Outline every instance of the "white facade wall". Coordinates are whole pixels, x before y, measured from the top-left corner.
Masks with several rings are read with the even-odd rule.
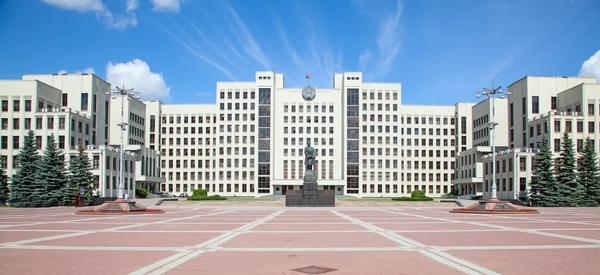
[[[167,179],[161,190],[177,194],[184,193],[190,193],[197,189],[204,189],[214,193],[225,194],[225,191],[218,191],[221,186],[217,185],[217,149],[218,111],[216,105],[208,104],[175,104],[160,106],[160,137],[156,139],[160,142],[161,158],[161,177]],[[153,108],[152,115],[157,111]],[[234,171],[231,167],[228,171]],[[227,169],[223,167],[221,171]]]
[[[527,76],[506,87],[511,94],[508,96],[509,130],[507,134],[510,148],[532,147],[532,143],[528,139],[528,130],[527,123],[534,117],[556,110],[558,106],[557,99],[558,93],[583,83],[596,83],[596,78],[574,77],[557,77]]]
[[[470,194],[477,195],[481,195],[483,191],[483,156],[492,152],[491,147],[487,146],[477,146],[465,151],[462,151],[457,158],[456,163],[456,170],[455,177],[452,181],[452,183],[455,187],[458,195],[466,195]]]
[[[529,192],[532,173],[533,161],[536,151],[530,148],[519,148],[515,149],[509,149],[496,153],[496,165],[495,170],[496,174],[497,198],[501,200],[510,200],[523,199],[527,197]],[[492,173],[492,155],[489,154],[483,157],[484,174],[483,178],[484,182],[483,195],[483,199],[487,200],[491,198]]]
[[[0,154],[4,160],[8,176],[13,175],[17,166],[17,155],[23,144],[24,139],[30,130],[34,131],[36,142],[40,153],[47,147],[49,135],[54,135],[58,148],[67,151],[72,148],[76,148],[79,144],[90,145],[92,137],[90,131],[91,119],[84,113],[75,112],[69,108],[64,108],[60,106],[61,91],[44,83],[34,80],[23,81],[19,80],[0,81],[0,100],[1,104],[0,115]]]
[[[68,107],[72,109],[88,115],[92,120],[91,132],[92,134],[92,144],[103,145],[108,145],[109,135],[109,96],[105,93],[110,91],[112,85],[101,78],[93,74],[87,74],[26,74],[22,76],[22,80],[39,80],[62,91],[62,94],[57,106]]]
[[[134,98],[126,96],[122,98],[121,96],[114,96],[110,98],[110,122],[109,124],[110,140],[109,144],[115,146],[120,146],[121,131],[120,129],[122,105],[123,107],[123,120],[126,125],[126,131],[123,132],[124,144],[129,145],[145,145],[146,133],[146,107],[144,103]]]
[[[495,138],[495,145],[501,147],[508,147],[508,135],[505,134],[508,132],[508,98],[494,98],[494,103],[492,106],[492,99],[485,99],[472,107],[473,142],[473,146],[491,146],[492,137],[490,128],[489,127],[492,120],[493,106],[495,110],[495,117],[494,121],[498,124],[495,128],[496,133]]]
[[[92,145],[86,147],[85,152],[91,160],[92,168],[92,172],[94,176],[95,184],[95,189],[99,192],[99,196],[104,197],[117,197],[120,177],[119,168],[120,170],[120,154],[118,149],[110,146],[101,145],[99,146],[90,146]],[[125,152],[124,156],[124,167],[123,171],[124,175],[124,194],[129,194],[132,198],[135,196],[134,185],[135,187],[136,170],[135,166],[136,158],[135,154],[129,152]],[[77,155],[78,151],[76,149],[68,151],[67,157],[70,158]]]

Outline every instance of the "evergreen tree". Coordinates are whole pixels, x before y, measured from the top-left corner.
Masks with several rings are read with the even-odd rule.
[[[558,166],[556,178],[559,195],[559,206],[572,207],[579,206],[583,200],[583,187],[579,182],[576,171],[576,155],[573,142],[568,132],[564,132],[563,136],[561,153],[558,159]]]
[[[533,206],[557,206],[557,200],[556,180],[553,171],[553,161],[552,154],[548,142],[545,137],[539,145],[537,153],[533,160],[532,177],[530,184],[530,200]],[[537,190],[540,190],[540,195],[537,194]]]
[[[34,132],[30,130],[23,140],[23,144],[17,156],[19,163],[17,170],[11,178],[9,204],[15,207],[35,207],[40,206],[43,193],[45,192],[45,189],[37,186],[36,179],[36,175],[38,168],[39,157],[35,140]]]
[[[43,198],[44,206],[58,206],[61,201],[62,203],[64,189],[67,183],[67,177],[65,167],[64,155],[58,147],[52,134],[48,139],[48,143],[45,149],[38,165],[39,169],[37,175],[37,185],[45,187],[45,192]]]
[[[8,178],[4,169],[4,167],[6,164],[0,157],[0,205],[6,205],[9,199],[9,193]]]
[[[83,145],[81,143],[78,148],[78,155],[71,157],[69,167],[70,173],[67,186],[64,193],[64,201],[66,205],[73,205],[75,196],[81,194],[79,189],[84,188],[84,193],[81,198],[88,203],[93,201],[92,191],[94,187],[94,177],[91,171],[92,167],[90,161]]]
[[[582,206],[600,206],[600,176],[598,160],[598,155],[594,147],[594,141],[588,137],[585,142],[584,147],[578,160],[578,175],[580,182],[584,189],[583,201]]]

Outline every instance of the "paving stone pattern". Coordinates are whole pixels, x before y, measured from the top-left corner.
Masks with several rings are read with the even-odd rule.
[[[480,215],[447,213],[450,208],[434,207],[387,207],[293,208],[266,206],[161,206],[168,213],[136,216],[86,216],[74,215],[74,208],[14,209],[0,207],[0,259],[3,274],[256,274],[264,275],[304,274],[296,270],[331,270],[327,274],[597,274],[600,270],[600,208],[571,208],[543,209],[540,215]]]

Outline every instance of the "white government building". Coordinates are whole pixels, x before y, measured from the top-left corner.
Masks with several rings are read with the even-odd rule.
[[[507,86],[507,90],[511,94],[505,99],[496,99],[496,120],[500,124],[496,128],[496,176],[497,198],[507,200],[525,200],[528,195],[532,172],[533,159],[538,148],[538,144],[545,136],[556,157],[560,154],[562,136],[565,131],[569,132],[575,144],[577,152],[582,148],[585,138],[590,137],[594,142],[596,148],[600,148],[600,87],[595,78],[583,77],[539,76],[527,76]],[[455,183],[458,194],[482,195],[484,199],[490,198],[492,179],[492,152],[489,141],[491,137],[487,128],[481,128],[477,126],[487,123],[491,117],[491,108],[478,106],[484,104],[489,105],[489,99],[472,107],[473,126],[473,134],[476,141],[474,147],[459,154]]]
[[[106,94],[112,85],[92,74],[66,74],[24,75],[22,80],[0,80],[1,119],[0,154],[6,161],[9,176],[14,172],[16,153],[27,130],[34,130],[42,149],[48,133],[54,133],[61,148],[72,154],[75,146],[80,142],[86,145],[94,166],[98,190],[105,196],[117,196],[121,108],[125,110],[126,191],[133,195],[133,185],[153,193],[164,191],[179,195],[199,188],[225,196],[250,196],[279,195],[302,187],[304,148],[309,140],[318,153],[316,167],[320,189],[335,190],[336,194],[363,197],[387,197],[408,196],[412,190],[423,190],[428,196],[437,197],[450,192],[488,196],[491,184],[491,138],[488,127],[492,108],[489,99],[476,103],[459,103],[447,106],[403,105],[401,84],[364,82],[359,71],[334,74],[333,88],[316,88],[314,95],[303,93],[303,88],[285,88],[283,74],[265,71],[257,73],[253,82],[217,82],[216,104],[164,104],[158,101],[141,101],[130,96],[122,106],[120,97],[112,98]],[[566,77],[536,77],[528,76],[508,86],[511,95],[506,99],[495,99],[496,131],[498,196],[503,199],[523,198],[531,176],[531,161],[540,138],[545,135],[553,145],[565,129],[571,129],[577,144],[588,135],[600,140],[594,125],[600,117],[600,86],[594,78]],[[522,111],[522,119],[514,113]]]

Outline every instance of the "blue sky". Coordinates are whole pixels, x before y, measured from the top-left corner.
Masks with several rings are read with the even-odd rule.
[[[402,82],[404,104],[453,104],[459,101],[476,101],[475,92],[493,84],[506,86],[526,75],[581,75],[600,77],[600,1],[590,0],[423,0],[389,1],[361,0],[279,0],[58,0],[7,0],[0,3],[0,79],[11,79],[27,73],[93,72],[117,85],[135,88],[146,99],[159,99],[166,103],[214,103],[216,81],[252,81],[256,70],[274,70],[285,74],[287,88],[305,85],[304,74],[311,73],[311,84],[318,87],[330,87],[334,72],[363,71],[365,81]]]

